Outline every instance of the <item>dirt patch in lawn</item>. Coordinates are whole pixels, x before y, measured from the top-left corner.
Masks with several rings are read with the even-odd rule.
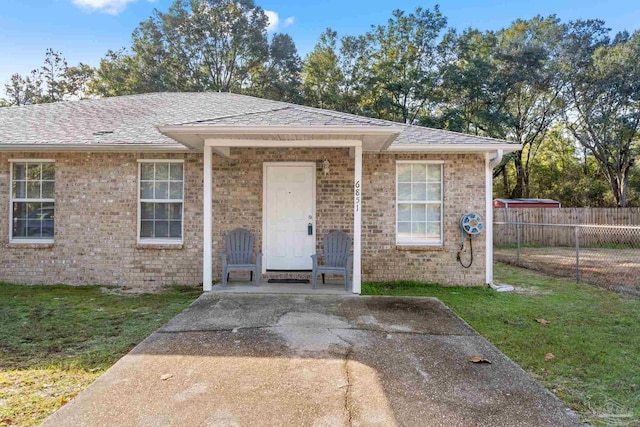
[[[640,249],[580,248],[579,267],[580,281],[600,287],[640,298]],[[497,261],[519,266],[543,272],[559,277],[576,278],[576,253],[574,248],[556,247],[525,247],[520,249],[520,255],[518,259],[516,248],[496,248],[494,257]]]

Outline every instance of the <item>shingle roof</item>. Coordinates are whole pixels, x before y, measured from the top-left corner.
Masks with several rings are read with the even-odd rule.
[[[404,129],[393,144],[505,144],[505,141],[416,126],[412,126],[354,115],[230,93],[153,93],[146,94],[28,106],[0,108],[0,145],[39,144],[109,145],[113,144],[132,145],[159,145],[165,148],[184,148],[181,144],[160,133],[156,127],[165,125],[244,126],[345,126],[397,127]]]

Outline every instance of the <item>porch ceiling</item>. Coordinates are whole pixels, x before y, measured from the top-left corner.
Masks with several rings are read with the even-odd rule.
[[[252,126],[232,127],[192,126],[179,125],[158,127],[159,131],[163,134],[192,149],[202,150],[206,141],[218,147],[319,147],[335,147],[338,141],[347,147],[350,140],[354,146],[361,144],[364,151],[372,151],[377,152],[386,150],[401,132],[403,128],[395,127],[372,128],[372,126],[360,127],[353,126],[345,127],[332,126],[322,127],[298,127]]]

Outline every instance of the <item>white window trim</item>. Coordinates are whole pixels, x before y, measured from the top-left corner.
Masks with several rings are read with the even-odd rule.
[[[440,247],[444,245],[444,162],[443,160],[396,160],[395,177],[395,190],[396,198],[395,208],[396,212],[395,219],[395,230],[396,246],[402,246],[429,247]],[[440,191],[441,197],[440,202],[440,240],[418,241],[412,241],[400,240],[398,237],[398,213],[400,201],[398,199],[398,166],[403,164],[415,164],[436,165],[440,165],[441,176],[440,181],[441,187]],[[424,204],[435,203],[426,201]],[[404,203],[414,203],[414,202],[405,202]],[[416,203],[423,203],[421,202],[415,202]]]
[[[9,159],[10,167],[9,192],[9,244],[50,244],[54,243],[56,222],[54,218],[54,238],[49,239],[37,238],[39,239],[21,238],[13,238],[13,202],[26,202],[55,203],[55,198],[51,199],[50,198],[44,199],[26,199],[18,198],[14,199],[13,194],[13,163],[55,163],[55,160],[51,159],[17,159],[13,158]],[[54,176],[54,184],[55,182],[55,174]],[[55,211],[55,205],[54,207],[54,213]]]
[[[183,165],[182,188],[182,199],[142,199],[140,191],[141,183],[141,165],[144,163],[181,163],[184,165],[184,159],[138,159],[137,186],[137,198],[138,202],[137,223],[137,243],[140,245],[182,245],[184,241],[184,193],[185,169]],[[182,204],[181,221],[181,238],[141,238],[140,234],[141,228],[141,205],[143,202],[150,203],[161,203],[165,202],[170,203],[176,203],[180,202]]]

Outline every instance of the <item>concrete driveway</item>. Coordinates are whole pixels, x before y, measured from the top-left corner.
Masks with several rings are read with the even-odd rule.
[[[84,392],[45,421],[44,426],[419,426],[573,426],[581,424],[557,399],[437,300],[425,298],[356,297],[285,295],[205,294],[192,305],[126,355]],[[474,355],[489,359],[492,364],[474,364],[469,361]]]

